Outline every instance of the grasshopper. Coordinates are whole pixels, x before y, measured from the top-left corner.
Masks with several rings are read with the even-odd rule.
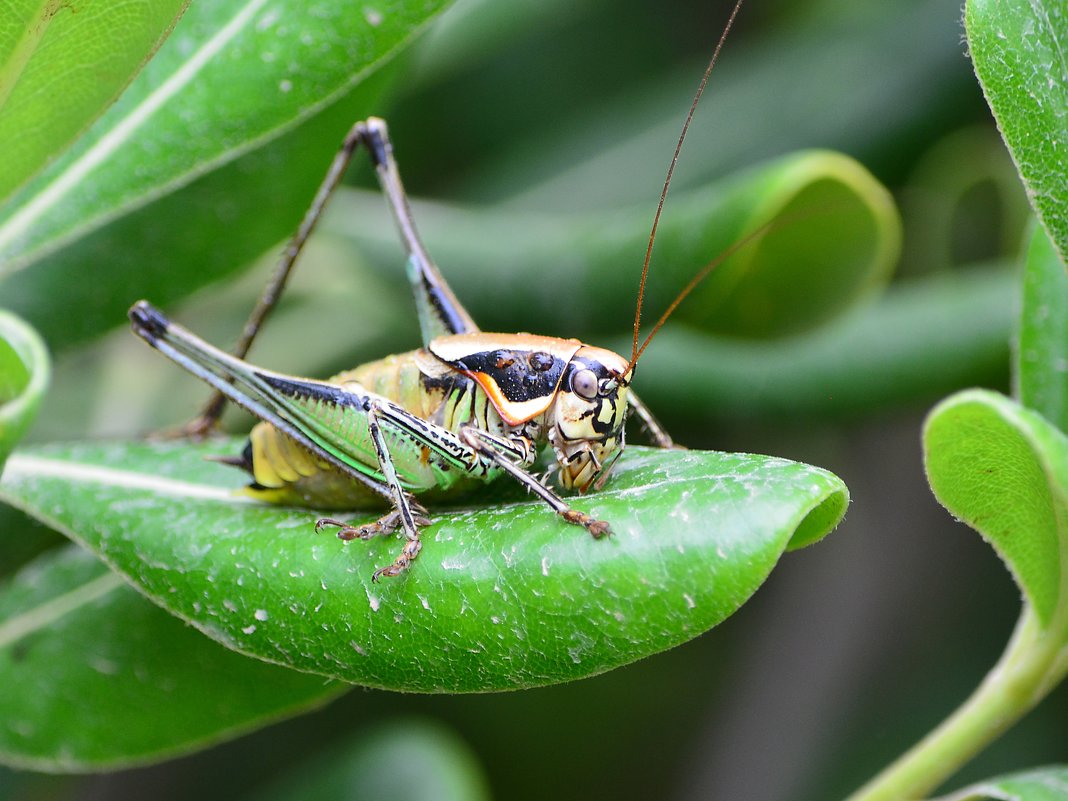
[[[551,448],[557,482],[564,491],[600,489],[624,449],[627,414],[636,414],[658,447],[675,447],[672,440],[631,388],[636,362],[653,335],[686,294],[727,254],[706,267],[672,304],[642,345],[638,346],[641,305],[656,229],[672,174],[689,122],[739,7],[739,0],[715,49],[680,136],[654,220],[641,278],[630,358],[573,339],[480,331],[431,259],[419,237],[402,184],[385,121],[372,117],[352,127],[284,256],[237,353],[242,357],[353,155],[362,146],[369,154],[407,254],[407,273],[415,300],[424,347],[368,363],[323,381],[285,375],[263,369],[209,345],[142,299],[129,310],[133,331],[160,352],[260,419],[240,456],[219,459],[247,471],[253,479],[243,492],[264,502],[327,509],[389,508],[371,524],[351,525],[333,518],[318,518],[314,529],[334,527],[343,542],[401,532],[405,543],[392,563],[373,572],[372,581],[404,573],[421,551],[420,529],[431,522],[422,501],[452,496],[507,474],[546,504],[566,522],[583,527],[597,540],[611,534],[610,524],[576,509],[531,471],[544,445]],[[223,404],[209,404],[208,421],[213,422]]]

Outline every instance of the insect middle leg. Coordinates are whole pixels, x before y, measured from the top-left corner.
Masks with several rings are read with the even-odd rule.
[[[656,447],[667,449],[680,449],[666,430],[636,393],[631,389],[629,393],[628,412],[635,415],[639,420],[644,431],[652,440]]]

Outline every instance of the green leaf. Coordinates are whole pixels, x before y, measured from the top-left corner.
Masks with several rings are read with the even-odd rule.
[[[294,231],[339,144],[354,120],[367,115],[380,90],[377,74],[340,99],[262,147],[199,177],[177,191],[156,199],[71,242],[26,268],[0,278],[0,293],[15,311],[35,325],[53,349],[84,344],[89,339],[126,321],[125,312],[133,300],[146,295],[164,305],[237,271]],[[88,269],[94,276],[92,283],[80,279]]]
[[[147,601],[94,557],[74,545],[38,558],[0,588],[0,761],[10,765],[56,772],[96,770],[137,764],[185,753],[237,735],[326,702],[347,689],[342,685],[252,660],[226,650]]]
[[[0,264],[8,272],[25,267],[42,256],[167,193],[270,141],[346,92],[391,55],[448,0],[399,0],[374,7],[329,2],[310,10],[296,0],[229,0],[193,4],[163,47],[121,97],[78,143],[19,193],[0,215]]]
[[[1063,431],[1068,431],[1068,275],[1045,230],[1036,225],[1025,260],[1023,283],[1023,299],[1016,350],[1016,371],[1017,395],[1023,405],[1040,413]]]
[[[400,546],[395,537],[346,546],[327,534],[313,534],[313,511],[274,508],[243,501],[226,490],[241,483],[239,472],[202,460],[206,454],[235,452],[238,442],[202,446],[123,444],[40,448],[12,457],[0,496],[90,547],[162,605],[229,647],[272,661],[366,685],[409,691],[486,691],[535,686],[593,675],[684,642],[725,619],[758,588],[784,549],[803,546],[824,536],[844,514],[848,495],[841,481],[826,471],[766,456],[632,449],[603,491],[574,500],[577,507],[611,522],[616,536],[599,542],[503,485],[488,487],[481,506],[434,513],[435,524],[423,531],[423,553],[404,577],[371,584],[372,571],[392,561]]]
[[[1061,2],[1044,0],[967,0],[965,15],[968,43],[976,72],[1000,129],[1025,183],[1032,203],[1063,261],[1068,253],[1068,196],[1064,183],[1064,149],[1068,134],[1068,18]]]
[[[162,42],[188,4],[188,0],[140,0],[134,3],[90,3],[77,6],[57,0],[12,0],[6,3],[0,23],[0,154],[0,201],[8,197],[15,189],[59,153],[113,101]]]
[[[342,745],[300,767],[289,775],[256,793],[256,801],[337,801],[341,799],[373,799],[383,801],[490,801],[488,784],[475,756],[458,735],[438,724],[418,719],[401,719],[375,725]]]
[[[806,150],[742,172],[702,190],[675,197],[659,228],[645,304],[646,319],[653,320],[702,267],[763,226],[771,227],[722,263],[680,308],[678,316],[708,331],[748,337],[774,337],[809,329],[829,319],[886,283],[900,250],[900,222],[889,192],[856,161],[837,153]],[[648,207],[555,217],[515,211],[471,210],[437,204],[415,204],[415,213],[425,240],[454,289],[485,330],[536,330],[583,338],[594,332],[628,330],[632,322],[642,258],[648,241],[650,218]],[[372,252],[380,269],[396,276],[400,250],[379,195],[349,191],[335,198],[332,231],[353,238],[356,252]],[[501,303],[501,298],[526,298],[534,291],[543,292],[547,302],[536,304],[537,327],[517,316],[516,304]],[[530,275],[540,277],[532,291]]]
[[[978,801],[982,800],[999,801],[1068,801],[1068,767],[1060,766],[1049,766],[1007,775],[981,782],[945,797],[942,801]]]
[[[1068,438],[1042,416],[995,392],[971,390],[953,395],[934,408],[925,424],[924,443],[928,479],[937,498],[952,514],[975,529],[990,542],[1009,569],[1043,625],[1049,625],[1058,609],[1068,609],[1063,573],[1068,560]]]
[[[0,473],[2,473],[5,460],[18,440],[22,437],[32,421],[48,383],[50,372],[50,361],[45,347],[35,332],[15,316],[0,309]]]

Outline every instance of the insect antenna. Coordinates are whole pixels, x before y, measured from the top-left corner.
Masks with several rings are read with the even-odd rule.
[[[685,138],[699,102],[707,85],[711,73],[744,0],[737,0],[700,81],[682,128],[669,166],[652,224],[640,280],[633,330],[632,354],[628,364],[628,372],[633,369],[639,355],[649,340],[639,348],[639,339],[641,316],[652,253],[659,222],[672,178]],[[681,299],[681,297],[672,306],[672,310]],[[688,287],[683,296],[693,288]],[[662,319],[656,328],[663,323]]]
[[[798,214],[773,219],[755,229],[734,243],[702,268],[688,283],[668,306],[639,347],[636,347],[627,369],[632,369],[634,364],[661,328],[687,296],[721,263],[754,240],[773,230],[795,221],[798,216],[810,216]]]

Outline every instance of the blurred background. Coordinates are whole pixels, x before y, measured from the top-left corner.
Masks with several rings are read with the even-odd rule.
[[[688,368],[650,348],[642,394],[675,437],[690,447],[769,453],[826,467],[844,478],[854,499],[844,524],[820,545],[786,556],[751,602],[719,628],[675,650],[585,682],[511,694],[461,697],[406,696],[358,688],[323,709],[186,758],[103,776],[51,777],[0,769],[0,797],[15,799],[152,799],[284,797],[304,772],[357,764],[362,772],[417,772],[420,737],[439,737],[497,799],[828,799],[845,796],[949,713],[991,667],[1012,629],[1019,603],[1017,589],[991,550],[938,506],[926,486],[919,442],[924,412],[942,396],[967,385],[1008,389],[1015,265],[1028,219],[1025,200],[966,57],[959,6],[937,0],[855,3],[844,0],[766,0],[744,8],[691,129],[671,191],[677,197],[748,166],[804,148],[832,148],[854,157],[891,189],[905,230],[899,267],[888,290],[822,330],[754,341],[723,336],[700,347],[715,355]],[[523,264],[523,240],[482,240],[477,221],[485,214],[487,235],[572,215],[645,215],[635,241],[644,238],[681,123],[705,63],[729,13],[728,4],[621,0],[459,0],[409,51],[312,120],[324,142],[338,143],[351,121],[372,114],[388,118],[405,183],[426,226],[431,251],[483,327],[585,337],[595,343],[625,347],[632,306],[603,310],[591,305],[561,323],[550,307],[569,287],[541,286],[520,298],[467,271],[465,260]],[[284,371],[323,374],[418,343],[418,330],[399,278],[400,250],[382,250],[358,212],[374,202],[372,173],[358,158],[347,190],[325,222],[254,359]],[[54,386],[34,430],[34,440],[127,436],[186,419],[204,392],[121,329],[88,344],[60,330]],[[954,780],[954,784],[1060,759],[1068,694],[1062,689]],[[270,270],[274,249],[244,274],[211,285],[174,312],[209,341],[229,342]],[[632,297],[643,248],[619,269],[612,296]],[[366,758],[367,742],[411,747],[410,762]],[[36,528],[16,561],[59,540]],[[234,226],[256,213],[239,207],[240,180],[232,177]],[[190,246],[210,255],[209,233],[189,230]],[[455,231],[440,223],[458,210],[472,223]],[[312,186],[327,164],[303,165]],[[232,413],[226,425],[237,431],[249,422]],[[224,180],[207,189],[227,197]],[[702,265],[674,265],[677,276]]]

